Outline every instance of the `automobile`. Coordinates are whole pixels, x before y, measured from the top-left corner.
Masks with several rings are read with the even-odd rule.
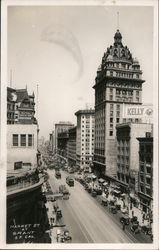
[[[126,224],[124,225],[129,225],[130,221],[130,219],[128,215],[126,215],[122,214],[120,217],[120,222]]]
[[[79,172],[77,172],[75,176],[75,180],[79,180],[83,178],[82,174]]]
[[[133,216],[131,219],[131,223],[137,222],[138,220],[137,216]]]
[[[61,179],[61,173],[58,171],[56,171],[55,176],[57,179]]]
[[[62,213],[61,209],[57,208],[56,212],[56,216],[57,220],[61,218],[62,218]]]
[[[97,192],[94,190],[92,190],[92,197],[96,197],[97,196]]]
[[[102,189],[99,187],[98,187],[94,189],[97,193],[97,195],[102,195]]]
[[[115,206],[110,206],[110,211],[114,214],[118,213],[117,212],[117,210]]]
[[[68,173],[74,173],[74,170],[70,168],[68,169]]]
[[[89,188],[89,184],[86,182],[84,185],[84,189],[87,190]]]
[[[120,210],[121,209],[121,205],[119,204],[114,205],[116,206],[117,210]]]
[[[147,235],[152,235],[152,228],[149,226],[144,225],[144,226],[141,227],[141,231]]]
[[[64,200],[69,199],[69,196],[70,194],[65,185],[60,185],[59,188],[59,192],[63,194],[63,198]]]
[[[49,201],[53,202],[57,200],[52,196],[46,196],[46,200]]]
[[[131,231],[135,233],[135,234],[140,233],[141,230],[140,230],[138,221],[134,221],[136,222],[133,222],[131,227]]]
[[[66,243],[70,243],[72,241],[72,237],[70,235],[69,230],[65,228],[64,231],[61,227],[61,229],[57,229],[56,236],[57,234],[57,242]]]
[[[70,186],[74,186],[74,180],[71,176],[67,176],[66,179],[66,183]]]
[[[105,206],[109,205],[108,204],[108,200],[104,197],[102,197],[102,199],[101,204]]]

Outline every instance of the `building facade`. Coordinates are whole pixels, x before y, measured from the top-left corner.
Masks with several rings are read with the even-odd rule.
[[[7,183],[7,233],[6,237],[7,243],[25,243],[29,242],[36,243],[41,243],[45,242],[45,232],[48,228],[48,219],[45,204],[45,197],[43,196],[41,188],[44,181],[43,177],[39,175],[38,164],[39,160],[38,141],[38,134],[39,130],[37,122],[34,116],[35,113],[34,108],[35,105],[34,100],[34,94],[29,96],[26,89],[18,89],[7,88]],[[29,238],[24,230],[29,231],[27,224],[32,231],[38,223],[38,233],[35,237]]]
[[[78,168],[85,169],[90,169],[92,164],[93,157],[94,151],[94,131],[95,127],[94,122],[94,111],[93,109],[90,109],[86,110],[80,110],[75,113],[75,114],[77,117],[76,144],[76,164]]]
[[[151,212],[153,209],[153,140],[152,133],[146,133],[146,136],[145,136],[141,138],[137,138],[139,142],[139,181],[138,194],[140,201],[140,206],[143,211],[147,213]]]
[[[17,162],[22,162],[23,167],[24,166],[28,166],[35,167],[37,166],[37,152],[38,154],[37,147],[37,125],[35,124],[9,124],[7,127],[7,170],[10,171],[14,170]]]
[[[137,138],[139,137],[143,137],[145,134],[145,132],[151,132],[152,128],[151,124],[136,123],[128,122],[130,123],[120,124],[116,126],[117,132],[116,131],[117,149],[117,163],[116,161],[117,169],[117,181],[118,179],[120,185],[124,186],[133,194],[137,194],[138,192],[138,188],[139,160],[139,154],[138,156],[139,148],[139,144]]]
[[[30,124],[34,123],[36,124],[37,122],[34,116],[35,112],[35,106],[34,97],[35,99],[34,93],[31,95],[29,95],[27,89],[15,89],[7,87],[7,124]]]
[[[68,166],[71,167],[75,168],[76,166],[76,127],[74,127],[68,130],[68,134],[69,136],[68,135],[67,151]]]
[[[59,133],[58,132],[57,143],[57,153],[62,156],[66,158],[67,158],[67,145],[69,136],[68,131],[63,132]]]
[[[142,78],[142,72],[139,63],[137,59],[133,59],[132,55],[129,50],[127,46],[123,45],[121,33],[117,30],[114,37],[114,44],[107,48],[107,50],[104,54],[101,65],[98,69],[97,74],[93,88],[95,89],[95,141],[94,158],[93,165],[94,171],[98,175],[102,174],[108,177],[116,177],[116,158],[117,152],[116,139],[116,125],[125,122],[122,117],[123,108],[123,104],[141,104],[142,100],[142,85],[144,81]]]
[[[62,132],[68,131],[68,129],[74,127],[74,125],[70,122],[60,122],[56,124],[55,125],[55,136],[54,140],[55,144],[55,153],[57,151],[58,143],[58,134]]]

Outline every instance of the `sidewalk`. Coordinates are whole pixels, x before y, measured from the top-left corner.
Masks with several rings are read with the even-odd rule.
[[[52,243],[56,243],[57,241],[57,234],[56,234],[58,227],[63,227],[66,225],[63,223],[63,219],[57,220],[56,219],[56,213],[53,207],[54,203],[50,201],[46,203],[46,207],[48,210],[47,212],[50,225],[51,225],[50,228],[50,233],[51,241]]]

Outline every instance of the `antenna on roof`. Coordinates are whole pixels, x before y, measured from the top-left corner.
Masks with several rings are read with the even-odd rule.
[[[38,83],[37,86],[37,122],[38,120],[38,90],[39,92],[38,87]]]
[[[117,12],[117,28],[119,31],[119,12]]]
[[[10,71],[10,86],[12,89],[12,68]]]

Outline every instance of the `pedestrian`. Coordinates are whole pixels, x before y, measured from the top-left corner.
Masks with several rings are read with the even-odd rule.
[[[145,213],[143,213],[142,219],[142,223],[144,223],[145,217]]]
[[[125,210],[125,202],[123,200],[123,207]]]
[[[132,209],[132,217],[134,217],[134,211]]]
[[[130,210],[132,210],[132,201],[130,204]]]

